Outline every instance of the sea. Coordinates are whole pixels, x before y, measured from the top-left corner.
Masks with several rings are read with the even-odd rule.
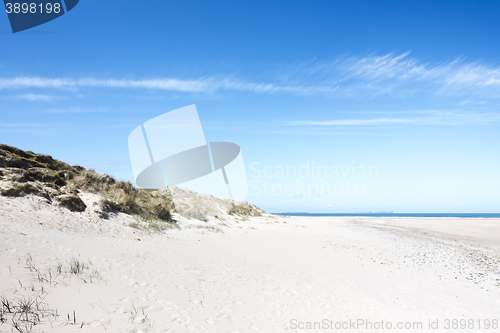
[[[443,218],[500,218],[500,213],[404,213],[384,212],[362,213],[317,213],[295,212],[285,212],[281,213],[272,213],[276,215],[297,216],[307,216],[316,217],[314,216],[324,217],[328,216],[337,217],[420,217]]]

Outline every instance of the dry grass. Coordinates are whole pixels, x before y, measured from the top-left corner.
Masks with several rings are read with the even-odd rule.
[[[198,229],[202,229],[208,231],[218,233],[224,233],[223,229],[220,228],[215,226],[210,226],[198,225],[197,227]]]
[[[179,226],[174,222],[154,220],[145,220],[139,217],[136,217],[136,221],[129,223],[129,227],[140,230],[153,233],[160,233],[166,230],[171,229],[179,229]]]
[[[39,188],[31,184],[25,183],[27,184],[22,184],[14,183],[13,186],[7,189],[2,189],[0,193],[0,194],[4,196],[17,197],[24,196],[30,194],[32,194],[39,195],[43,193]]]
[[[108,213],[117,212],[121,212],[132,215],[136,215],[144,219],[149,220],[172,221],[170,212],[173,207],[171,196],[154,190],[137,189],[129,182],[119,181],[108,175],[99,174],[94,170],[83,170],[80,174],[73,179],[70,186],[84,191],[101,195],[104,199],[99,204],[102,217],[106,218]]]
[[[70,210],[81,211],[86,208],[78,197],[79,190],[100,195],[104,198],[99,205],[99,213],[102,218],[108,217],[110,213],[122,212],[128,214],[138,216],[146,220],[156,220],[172,222],[171,212],[173,208],[172,198],[169,194],[151,190],[137,189],[129,182],[119,181],[108,175],[99,173],[94,170],[87,170],[80,166],[72,166],[68,164],[54,159],[50,156],[24,151],[14,147],[0,144],[0,168],[2,168],[2,179],[9,182],[11,187],[0,189],[0,195],[16,197],[32,194],[44,197],[50,202],[54,200],[62,204],[69,202],[66,206]]]
[[[173,222],[171,213],[176,212],[186,217],[208,221],[209,216],[215,216],[220,219],[220,210],[224,210],[227,214],[245,217],[267,215],[264,211],[249,203],[217,199],[213,197],[201,195],[184,190],[176,189],[176,198],[177,208],[174,204],[172,196],[172,189],[166,190],[158,190],[136,189],[131,182],[119,181],[108,175],[99,173],[92,169],[88,170],[80,166],[72,166],[68,164],[54,159],[50,156],[21,150],[17,148],[0,144],[0,166],[1,178],[0,195],[16,197],[28,195],[35,195],[46,198],[49,203],[55,202],[59,205],[73,211],[81,212],[87,208],[79,196],[80,191],[96,194],[103,198],[99,203],[95,210],[101,218],[107,218],[112,214],[120,212],[139,217],[150,224],[149,230],[161,230],[165,225],[153,223],[155,221]]]
[[[254,205],[244,202],[233,202],[231,207],[228,212],[229,215],[246,216],[261,216],[266,214],[264,211]]]
[[[73,325],[80,329],[84,327],[85,322],[77,319],[76,312],[68,313],[67,316],[60,316],[57,310],[50,307],[45,300],[49,290],[62,282],[62,286],[67,286],[71,280],[71,276],[76,276],[85,283],[91,283],[101,279],[99,272],[95,270],[89,273],[90,264],[74,258],[67,262],[63,263],[59,263],[54,267],[43,267],[37,264],[33,255],[29,254],[24,258],[25,265],[25,268],[31,272],[32,278],[35,283],[23,283],[18,279],[20,287],[8,292],[11,294],[7,297],[3,292],[0,296],[0,331],[5,332],[17,332],[21,333],[40,332],[37,328],[49,324],[52,328],[54,323],[58,323],[62,326],[69,325]],[[24,259],[23,258],[19,258],[20,262]],[[48,284],[49,288],[45,285]]]

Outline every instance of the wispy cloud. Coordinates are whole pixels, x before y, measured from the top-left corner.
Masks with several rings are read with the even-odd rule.
[[[298,95],[313,95],[318,94],[336,97],[376,96],[391,95],[402,97],[422,93],[436,95],[458,96],[462,98],[500,98],[500,69],[498,65],[476,62],[469,62],[459,59],[437,64],[419,61],[408,52],[400,54],[373,55],[362,57],[351,56],[338,58],[330,62],[312,63],[290,66],[287,70],[263,82],[258,82],[234,75],[214,75],[188,79],[172,77],[136,79],[102,78],[70,78],[58,77],[54,78],[33,76],[21,76],[10,78],[0,78],[0,90],[15,89],[73,89],[80,88],[141,89],[196,93],[211,93],[223,91],[238,91],[260,93],[286,93]]]
[[[209,86],[211,79],[186,80],[174,79],[169,78],[163,79],[136,80],[114,79],[106,79],[84,78],[80,79],[66,78],[49,78],[39,77],[21,76],[13,78],[0,78],[0,89],[46,88],[55,88],[60,89],[65,88],[88,87],[126,88],[157,89],[162,90],[185,91],[193,92],[206,91],[213,88]]]
[[[15,89],[43,88],[48,89],[52,88],[59,89],[72,89],[80,87],[113,88],[140,89],[161,90],[182,92],[203,93],[212,93],[217,91],[226,90],[246,91],[260,93],[265,93],[286,92],[295,94],[306,95],[317,93],[332,93],[339,87],[324,85],[297,86],[274,83],[266,83],[250,82],[230,77],[216,76],[214,77],[206,77],[194,79],[161,78],[137,80],[119,79],[107,79],[85,78],[80,79],[62,78],[26,77],[4,78],[0,78],[0,90]]]
[[[335,78],[340,90],[346,94],[359,95],[367,94],[380,95],[388,94],[429,93],[436,95],[460,95],[476,97],[500,98],[500,66],[477,62],[467,62],[461,59],[457,59],[439,64],[424,63],[415,58],[410,57],[410,52],[400,54],[375,55],[363,57],[348,57],[311,67],[312,77]]]
[[[415,119],[405,118],[375,118],[371,119],[350,119],[336,120],[314,121],[296,121],[288,122],[287,125],[304,126],[360,126],[371,125],[392,124],[413,123]]]
[[[366,126],[397,125],[459,125],[482,124],[493,123],[500,122],[500,114],[488,112],[484,113],[457,111],[433,111],[426,110],[424,111],[415,111],[410,115],[403,117],[384,117],[343,119],[317,120],[309,120],[289,121],[281,124],[291,126],[318,126],[322,127],[331,126]]]
[[[22,94],[14,96],[15,98],[29,101],[42,102],[49,102],[58,99],[62,98],[61,97],[52,95],[42,94],[26,93],[28,94]]]
[[[46,124],[34,123],[6,123],[0,122],[0,127],[5,128],[29,128],[42,127],[46,126]]]
[[[70,114],[93,113],[105,113],[109,111],[110,110],[106,107],[86,107],[72,106],[74,107],[60,108],[40,109],[34,110],[36,111],[31,111],[32,114]]]

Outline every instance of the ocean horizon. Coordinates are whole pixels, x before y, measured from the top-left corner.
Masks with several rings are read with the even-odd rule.
[[[355,213],[318,213],[296,212],[283,212],[279,213],[271,213],[275,215],[291,216],[295,216],[328,217],[328,216],[335,217],[429,217],[434,218],[438,217],[449,218],[500,218],[500,213],[405,213],[383,212]]]

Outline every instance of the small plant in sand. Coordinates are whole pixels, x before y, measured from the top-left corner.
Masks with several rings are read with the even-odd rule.
[[[70,325],[79,326],[79,328],[83,328],[84,324],[85,324],[83,320],[81,323],[78,323],[77,319],[76,318],[76,313],[74,310],[71,316],[68,312],[67,317],[67,323]]]
[[[129,223],[129,227],[136,229],[141,229],[141,224],[138,222],[137,221]]]
[[[65,325],[74,325],[80,328],[84,326],[85,322],[77,320],[75,311],[71,314],[67,314],[67,320],[64,322],[66,318],[59,315],[57,309],[51,309],[45,300],[48,293],[45,283],[51,286],[55,286],[64,281],[63,285],[67,285],[70,280],[63,280],[71,276],[78,276],[80,280],[86,283],[92,283],[102,279],[101,274],[96,270],[91,270],[91,263],[75,258],[65,262],[58,262],[53,266],[47,267],[37,264],[34,255],[28,253],[25,258],[19,258],[20,265],[24,260],[25,268],[32,273],[33,283],[28,283],[18,280],[19,288],[14,290],[10,290],[10,296],[0,295],[0,325],[12,325],[9,331],[21,333],[25,333],[32,332],[36,326],[49,322],[59,322]],[[4,331],[1,327],[0,331]]]
[[[31,272],[36,272],[39,270],[36,268],[36,264],[34,258],[32,254],[28,253],[25,260],[26,266],[30,271]]]
[[[80,277],[81,280],[86,283],[91,283],[103,279],[99,271],[95,270],[90,271],[90,262],[86,263],[78,259],[74,258],[66,262],[57,262],[54,266],[46,267],[41,267],[37,265],[34,256],[28,253],[25,259],[26,268],[33,273],[33,277],[36,282],[47,283],[52,286],[57,285],[63,279],[73,275]]]
[[[129,227],[140,230],[150,232],[156,233],[160,233],[168,229],[176,228],[179,229],[179,226],[174,222],[170,222],[155,220],[146,220],[137,216],[135,216],[136,221],[129,223]]]
[[[149,221],[147,227],[149,230],[157,232],[161,232],[168,228],[167,227],[164,223],[156,221]]]
[[[198,225],[197,228],[217,233],[224,233],[223,229],[213,226]]]
[[[10,299],[5,296],[0,296],[0,325],[10,321],[13,330],[20,333],[31,332],[34,326],[40,324],[42,319],[45,317],[53,315],[53,313],[48,307],[44,300],[46,294],[44,291],[40,291],[25,289],[28,293],[24,296],[20,296]],[[20,291],[16,291],[18,294]]]
[[[88,282],[87,280],[87,279],[83,279],[83,280],[86,284],[87,282],[93,283],[95,279],[96,280],[101,280],[102,278],[102,277],[99,271],[95,270],[94,270],[89,274],[88,275]]]
[[[148,331],[152,326],[152,324],[146,313],[146,310],[144,306],[140,306],[132,305],[132,307],[130,311],[130,315],[129,319],[130,323],[134,325],[134,330],[133,328],[132,332],[148,332]],[[138,324],[141,327],[137,327]]]
[[[51,309],[45,301],[46,292],[42,291],[32,290],[26,290],[30,292],[25,295],[26,296],[14,297],[11,300],[4,296],[0,297],[1,306],[0,309],[0,325],[9,322],[11,325],[13,331],[20,333],[30,333],[36,326],[41,324],[45,318],[52,318],[51,321],[58,320],[59,316],[57,310]],[[77,322],[75,310],[71,317],[68,313],[66,324],[77,325],[82,329],[85,323],[83,321]],[[21,291],[17,289],[15,293],[19,293]]]
[[[9,300],[4,296],[0,296],[0,323],[4,324],[7,320],[7,314],[13,313],[12,312],[13,306],[11,305]]]
[[[84,270],[88,268],[85,264],[86,263],[80,262],[80,261],[76,259],[72,259],[70,262],[69,271],[70,274],[77,275],[81,274]]]

